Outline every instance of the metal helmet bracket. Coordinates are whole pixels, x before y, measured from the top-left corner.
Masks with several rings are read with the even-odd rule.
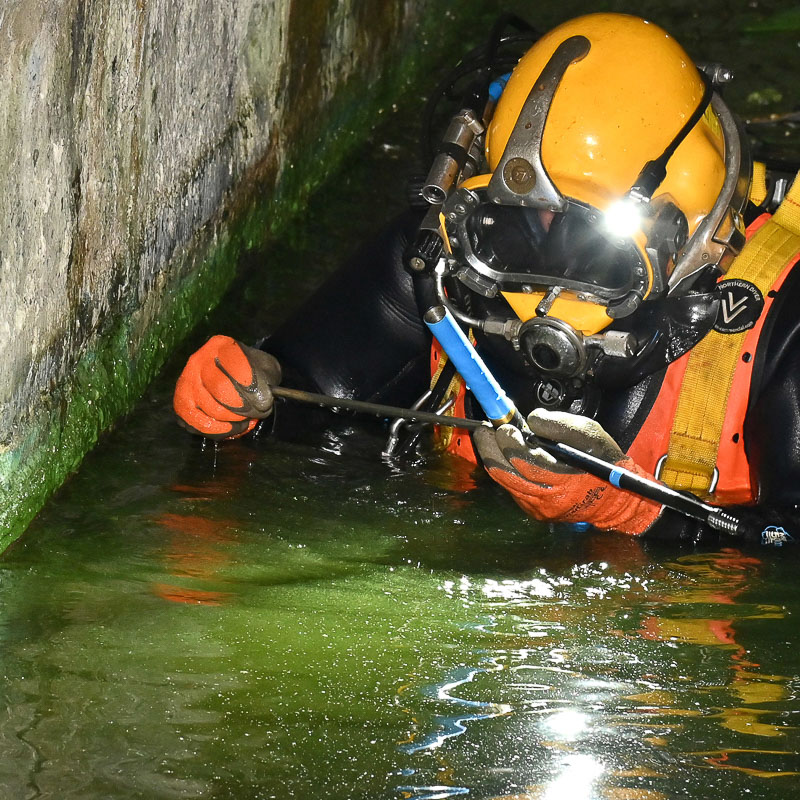
[[[489,199],[498,204],[526,206],[561,212],[566,211],[567,201],[554,185],[542,163],[542,140],[547,118],[553,99],[565,72],[571,64],[584,58],[588,54],[591,44],[585,36],[573,36],[561,43],[550,58],[526,99],[499,163],[492,176],[487,189]]]

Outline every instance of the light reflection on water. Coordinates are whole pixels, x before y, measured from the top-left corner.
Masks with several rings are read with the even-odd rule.
[[[434,714],[407,752],[433,750],[453,735],[480,741],[484,748],[499,735],[491,730],[480,736],[476,728],[495,717],[505,717],[495,748],[512,764],[525,758],[517,747],[536,754],[537,781],[512,783],[513,791],[495,796],[521,798],[670,797],[683,780],[693,785],[688,797],[714,796],[735,772],[765,783],[747,784],[746,793],[767,797],[791,797],[796,789],[797,747],[761,746],[758,736],[783,740],[795,730],[786,720],[797,711],[788,677],[762,672],[737,639],[736,629],[746,620],[784,619],[784,609],[774,604],[740,601],[762,564],[757,558],[727,549],[720,552],[690,555],[659,565],[651,563],[639,574],[616,571],[606,563],[581,563],[558,575],[539,568],[537,577],[474,580],[465,575],[440,585],[444,593],[493,613],[474,622],[473,629],[496,642],[479,652],[492,670],[462,666],[463,681],[445,675],[438,694],[429,687],[421,695],[476,707],[473,714],[448,717],[457,724],[445,727],[442,714]],[[426,798],[430,785],[406,786],[410,797]],[[749,739],[749,748],[736,747],[730,733]],[[515,779],[526,770],[510,766],[506,772]],[[728,773],[725,778],[709,778],[706,770]],[[699,742],[716,742],[714,749],[697,748]],[[456,684],[462,690],[456,698],[449,689]]]
[[[205,452],[185,438],[164,436],[169,417],[147,406],[103,446],[3,562],[0,571],[0,665],[5,679],[0,734],[2,796],[201,798],[343,795],[356,798],[527,798],[792,797],[798,791],[795,578],[791,561],[728,549],[694,553],[608,536],[590,537],[542,530],[477,474],[472,493],[442,487],[424,465],[379,465],[380,438],[341,427],[331,432],[329,450],[265,439]]]

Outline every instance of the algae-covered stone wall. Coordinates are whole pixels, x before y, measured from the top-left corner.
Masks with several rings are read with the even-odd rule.
[[[421,46],[420,27],[433,7],[429,0],[110,0],[7,0],[0,11],[0,264],[0,549],[12,541],[114,418],[130,407],[178,340],[219,297],[233,276],[238,253],[259,243],[297,208],[310,188],[335,166],[339,153],[365,133],[377,105],[411,73]]]

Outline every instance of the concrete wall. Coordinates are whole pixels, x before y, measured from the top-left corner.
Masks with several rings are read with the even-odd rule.
[[[101,0],[6,0],[0,9],[0,279],[0,549],[12,541],[114,418],[131,406],[175,344],[232,280],[237,253],[262,241],[270,226],[280,225],[349,144],[363,134],[380,95],[408,75],[408,53],[420,50],[420,22],[431,10],[428,0]]]

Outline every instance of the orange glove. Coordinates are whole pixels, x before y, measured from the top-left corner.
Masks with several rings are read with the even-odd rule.
[[[252,430],[260,419],[267,418],[272,412],[274,399],[269,384],[279,384],[281,379],[280,365],[274,357],[260,350],[246,346],[228,336],[216,335],[190,357],[176,384],[173,405],[180,424],[189,431],[213,439],[235,438]]]
[[[504,425],[495,430],[486,427],[475,432],[474,439],[477,449],[490,476],[511,493],[515,500],[527,513],[540,520],[554,522],[587,522],[598,528],[638,535],[647,530],[660,514],[662,505],[611,485],[595,477],[560,463],[542,449],[531,449],[525,444],[520,432],[512,426]],[[597,422],[589,418],[562,412],[535,409],[528,417],[528,425],[535,434],[570,445],[643,476],[647,473],[626,456]]]

